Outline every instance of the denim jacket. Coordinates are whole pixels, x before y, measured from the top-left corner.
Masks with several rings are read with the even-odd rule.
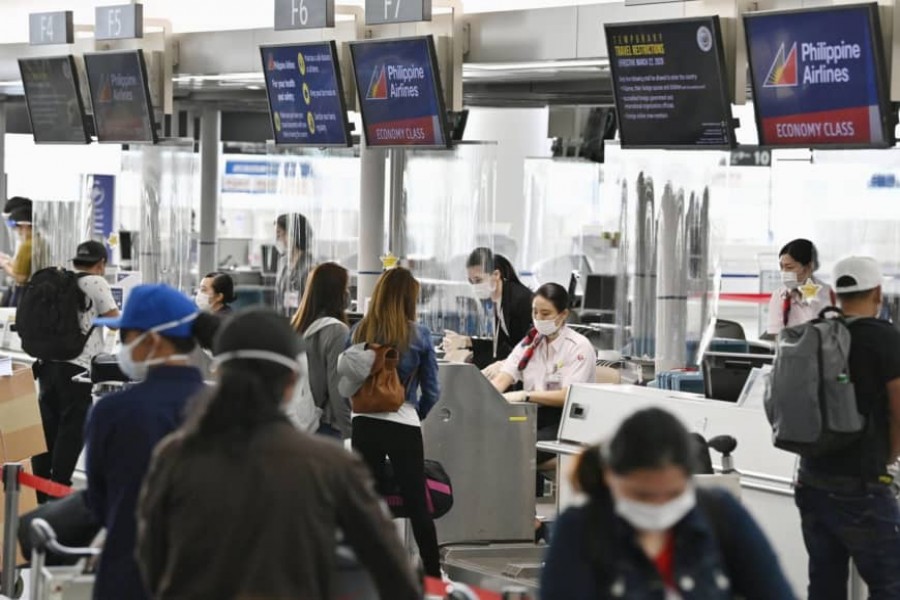
[[[426,326],[412,323],[414,336],[407,351],[401,353],[397,369],[398,375],[406,390],[406,402],[416,407],[420,419],[424,419],[437,402],[440,395],[440,391],[437,360],[430,329]],[[351,331],[347,344],[349,348],[352,341],[356,326]],[[421,388],[421,397],[418,393]]]
[[[709,520],[698,506],[675,526],[674,579],[682,600],[730,600],[736,596],[751,600],[786,600],[795,598],[769,543],[753,519],[740,504],[725,492],[707,492],[715,495],[724,521],[728,527],[732,554],[740,558],[726,566],[725,554]],[[601,589],[589,536],[603,536],[588,506],[569,509],[562,515],[554,528],[553,540],[547,555],[541,583],[541,600],[591,600],[621,598],[647,600],[665,600],[665,588],[657,569],[638,544],[635,530],[622,519],[613,517],[607,521],[611,526],[612,546],[611,567]]]

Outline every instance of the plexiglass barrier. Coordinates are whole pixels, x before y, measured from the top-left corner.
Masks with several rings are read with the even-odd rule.
[[[66,268],[72,268],[72,261],[78,244],[92,238],[91,206],[87,190],[83,199],[70,201],[35,201],[33,209],[32,272],[52,266]]]
[[[124,229],[138,232],[134,269],[140,272],[144,283],[164,283],[189,293],[197,284],[197,253],[195,224],[192,214],[199,191],[199,156],[193,152],[193,143],[182,145],[145,146],[123,153],[121,183],[118,187],[120,214]],[[131,227],[136,218],[138,225],[135,229]]]
[[[475,298],[467,281],[466,261],[470,253],[477,247],[486,247],[504,254],[510,250],[494,227],[497,154],[496,144],[459,144],[453,151],[406,151],[402,206],[393,213],[400,216],[400,227],[394,227],[391,243],[398,246],[422,285],[420,314],[423,321],[437,336],[446,329],[469,335],[487,336],[492,333],[493,322],[491,301],[481,302]]]

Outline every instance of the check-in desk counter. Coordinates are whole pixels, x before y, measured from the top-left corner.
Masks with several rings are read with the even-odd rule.
[[[527,404],[509,404],[476,367],[470,364],[440,363],[441,398],[422,425],[426,458],[439,461],[443,465],[451,480],[454,493],[454,505],[450,512],[436,522],[439,541],[442,545],[477,542],[533,540],[535,508],[535,460],[537,406]]]
[[[567,480],[577,456],[585,446],[609,440],[625,418],[640,409],[650,407],[662,408],[680,417],[689,430],[710,439],[719,435],[730,435],[737,439],[738,445],[733,457],[736,469],[740,472],[741,500],[760,525],[775,548],[787,575],[799,596],[805,591],[807,579],[807,556],[802,537],[799,515],[794,503],[792,485],[797,466],[797,457],[774,447],[772,443],[772,430],[761,407],[745,408],[731,403],[709,400],[701,396],[635,386],[582,384],[571,386],[566,403],[558,441],[537,443],[537,448],[560,455],[558,503],[560,512],[577,500]],[[713,467],[720,470],[719,456],[713,452]]]

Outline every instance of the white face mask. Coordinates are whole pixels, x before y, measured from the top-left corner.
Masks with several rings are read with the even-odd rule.
[[[666,531],[673,527],[696,507],[696,495],[693,487],[688,487],[680,496],[664,504],[650,504],[623,498],[615,498],[615,513],[637,530],[647,532],[659,532]]]
[[[555,334],[562,328],[555,320],[534,320],[534,326],[538,333],[543,336],[550,336]]]
[[[154,359],[151,354],[144,361],[138,362],[134,360],[133,355],[134,350],[146,336],[156,332],[163,332],[183,324],[193,322],[197,317],[196,313],[177,321],[162,324],[143,333],[129,343],[121,346],[118,352],[117,357],[120,370],[132,381],[143,381],[147,377],[150,367],[166,363],[175,360],[185,360],[190,358],[186,355],[172,355],[168,357]]]
[[[295,373],[300,373],[302,370],[302,366],[299,360],[293,360],[285,356],[274,352],[263,350],[238,350],[217,355],[212,362],[211,368],[215,371],[218,367],[227,362],[242,359],[249,359],[266,361],[275,363],[286,367]]]
[[[280,240],[276,240],[275,245],[275,247],[278,253],[282,255],[285,255],[287,251],[286,243],[284,241]]]
[[[495,291],[496,287],[491,280],[484,280],[484,281],[471,285],[472,290],[475,297],[480,300],[486,300],[490,299]]]
[[[795,272],[789,271],[782,271],[781,276],[782,282],[785,287],[790,290],[796,289],[800,284],[799,278]]]
[[[198,291],[195,297],[195,304],[200,310],[207,311],[211,308],[211,304],[209,296],[201,291]]]

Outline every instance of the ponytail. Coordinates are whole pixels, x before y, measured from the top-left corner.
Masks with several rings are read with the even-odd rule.
[[[605,480],[605,462],[602,455],[602,449],[600,445],[595,445],[586,449],[578,458],[571,475],[571,485],[575,490],[584,494],[596,501],[609,498],[609,490]]]
[[[198,446],[221,446],[228,450],[236,450],[247,441],[258,428],[274,421],[286,419],[282,410],[285,390],[295,375],[286,367],[268,361],[245,359],[232,361],[221,366],[219,381],[215,388],[198,396],[193,402],[184,428],[186,443]]]

